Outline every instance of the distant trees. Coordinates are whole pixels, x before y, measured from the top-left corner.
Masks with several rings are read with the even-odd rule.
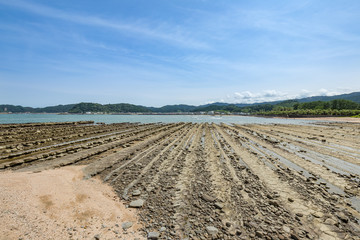
[[[108,104],[104,105],[96,103],[80,103],[73,106],[73,108],[69,110],[69,113],[77,113],[96,112],[109,113],[113,113],[142,112],[151,112],[151,110],[147,108],[146,107],[123,103],[119,104]]]
[[[84,103],[63,105],[41,108],[36,108],[8,105],[0,105],[0,112],[25,113],[23,112],[38,113],[46,112],[49,113],[59,113],[63,112],[76,113],[82,113],[91,112],[95,113],[99,112],[104,113],[118,113],[161,112],[207,112],[240,113],[240,112],[258,115],[300,116],[307,116],[311,115],[316,116],[351,116],[360,114],[360,104],[349,100],[339,99],[329,101],[299,102],[295,100],[289,100],[274,104],[258,104],[243,106],[244,105],[228,104],[215,104],[200,106],[199,107],[187,105],[169,105],[158,108],[122,103],[118,104],[108,104],[104,105],[96,103]]]

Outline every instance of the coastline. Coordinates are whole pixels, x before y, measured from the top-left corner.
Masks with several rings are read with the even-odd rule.
[[[302,118],[294,117],[296,118],[286,117],[274,117],[272,118],[281,119],[287,119],[304,120],[310,120],[323,121],[340,122],[356,123],[360,123],[360,118],[346,117],[306,117]]]

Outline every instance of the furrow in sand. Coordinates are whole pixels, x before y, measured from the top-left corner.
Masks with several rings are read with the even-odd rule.
[[[317,147],[306,141],[295,139],[286,135],[275,134],[270,131],[264,130],[255,129],[247,126],[238,126],[238,128],[245,129],[247,130],[247,132],[255,136],[262,138],[267,141],[279,148],[283,149],[308,161],[310,161],[316,164],[321,165],[343,177],[347,177],[341,175],[346,175],[349,177],[353,177],[350,175],[358,175],[359,179],[360,166],[356,163],[359,160],[354,160],[355,158],[351,156],[345,156],[334,151],[329,151],[328,149],[321,147]]]
[[[129,207],[134,207],[134,200],[142,200],[137,212],[143,226],[141,230],[144,237],[149,232],[158,232],[161,239],[356,239],[360,236],[359,220],[359,212],[354,209],[354,198],[358,197],[359,175],[346,170],[344,166],[335,166],[344,163],[353,164],[358,153],[358,137],[351,132],[355,125],[341,124],[323,124],[319,126],[298,126],[276,125],[267,126],[255,125],[228,125],[179,123],[169,124],[122,124],[114,126],[102,125],[90,125],[76,126],[74,122],[65,124],[52,124],[0,126],[0,147],[5,143],[12,148],[19,143],[44,142],[37,145],[11,150],[15,154],[22,151],[39,150],[9,160],[6,167],[10,170],[34,171],[53,168],[76,164],[83,165],[86,178],[98,176],[111,186]],[[60,134],[58,139],[47,139],[53,137],[56,133]],[[348,146],[353,139],[355,147]],[[32,138],[26,134],[39,134]],[[360,132],[355,128],[354,133]],[[37,156],[35,159],[25,160]],[[320,141],[327,138],[331,140]]]
[[[308,196],[313,196],[317,205],[321,204],[324,209],[332,209],[332,206],[338,206],[338,208],[346,208],[349,213],[359,220],[360,216],[360,200],[356,191],[358,192],[357,183],[351,182],[345,182],[346,186],[344,190],[336,186],[340,185],[341,181],[344,181],[344,178],[333,179],[331,178],[321,178],[318,169],[315,165],[308,172],[306,169],[302,168],[300,163],[302,159],[296,159],[296,155],[287,154],[282,152],[271,146],[267,146],[267,144],[261,145],[251,140],[253,137],[243,132],[241,132],[243,140],[245,138],[248,143],[242,142],[243,145],[250,145],[249,151],[257,154],[258,158],[265,162],[265,164],[270,165],[271,168],[278,173],[281,173],[281,177],[285,180],[289,182],[290,185],[306,198]],[[232,129],[234,136],[240,136],[238,130],[239,129]],[[334,181],[338,179],[338,184],[334,186],[329,179]],[[326,177],[330,172],[328,171],[324,173]],[[231,129],[231,127],[227,127],[227,129]],[[319,169],[326,171],[326,169]],[[290,169],[294,170],[296,171],[291,171]],[[280,151],[280,153],[275,153]]]
[[[127,158],[131,155],[140,150],[153,144],[158,140],[163,138],[172,133],[175,132],[184,127],[183,123],[179,124],[175,124],[167,125],[161,128],[156,130],[150,134],[148,132],[145,136],[151,136],[146,139],[124,150],[110,155],[88,165],[83,169],[84,174],[86,179],[102,172],[107,169],[111,168],[117,163]],[[134,136],[135,139],[140,136]]]
[[[306,151],[307,149],[327,157],[331,158],[335,158],[340,159],[337,161],[343,161],[344,164],[350,163],[350,166],[354,164],[358,165],[360,164],[359,157],[359,153],[360,146],[356,148],[356,145],[360,140],[353,141],[350,149],[349,147],[343,148],[343,142],[337,141],[337,146],[332,146],[326,142],[329,140],[326,138],[309,137],[304,134],[301,136],[292,134],[291,131],[286,131],[284,132],[275,130],[270,128],[266,126],[256,126],[257,131],[264,134],[282,139],[284,142],[288,142],[293,144],[302,148]],[[345,135],[343,135],[343,140],[345,139]]]
[[[281,164],[285,167],[288,167],[299,171],[299,173],[310,180],[317,180],[312,178],[313,176],[317,176],[340,188],[344,191],[349,191],[349,193],[351,189],[357,190],[357,184],[347,178],[344,178],[335,173],[330,171],[322,165],[314,163],[303,158],[299,156],[276,144],[272,144],[267,141],[259,135],[255,136],[247,131],[246,129],[238,126],[237,128],[227,127],[230,129],[236,134],[243,136],[252,141],[252,145],[256,148],[261,152],[267,155],[276,164]],[[358,194],[354,192],[355,196]]]
[[[190,135],[190,128],[187,128],[173,134],[174,135],[170,140],[169,136],[167,139],[167,143],[162,146],[161,147],[157,155],[150,157],[147,165],[138,173],[136,178],[130,183],[123,188],[123,198],[128,199],[132,199],[130,190],[132,189],[136,190],[141,189],[145,190],[142,195],[142,199],[146,199],[149,193],[153,191],[157,187],[160,174],[167,168],[168,170],[175,161],[172,159],[181,153],[180,149],[182,148],[181,143],[184,143]]]
[[[341,143],[341,146],[339,146],[339,149],[350,149],[348,147],[356,152],[360,147],[360,132],[357,128],[345,129],[347,128],[333,126],[332,124],[327,124],[323,123],[316,126],[305,126],[301,128],[295,125],[294,126],[288,125],[282,125],[280,124],[272,125],[271,130],[288,135],[295,136],[301,138],[305,138],[310,140],[317,141],[326,140],[327,143],[334,144]]]
[[[30,155],[26,155],[21,156],[14,160],[13,158],[7,159],[5,163],[0,164],[0,168],[4,169],[7,168],[16,166],[15,170],[16,169],[26,168],[28,166],[37,164],[39,162],[53,162],[56,166],[57,162],[62,161],[67,158],[71,158],[84,159],[82,158],[77,158],[81,155],[88,157],[85,153],[90,151],[89,156],[102,153],[110,149],[120,146],[124,144],[129,145],[129,143],[133,142],[132,138],[136,134],[150,131],[154,129],[158,129],[160,126],[152,126],[154,127],[135,128],[115,136],[109,138],[101,139],[102,140],[96,139],[85,143],[79,144],[72,144],[67,147],[60,146],[60,149],[46,149],[40,153],[34,152],[35,154]],[[72,154],[76,153],[76,155]]]
[[[2,156],[0,159],[9,158],[15,158],[18,156],[24,155],[26,154],[31,155],[32,153],[39,152],[52,148],[57,148],[68,145],[71,145],[78,142],[81,142],[99,138],[99,136],[108,136],[115,135],[119,133],[130,131],[138,128],[151,127],[146,125],[139,126],[132,124],[112,124],[114,125],[105,126],[103,130],[100,126],[94,126],[95,130],[80,126],[78,127],[74,127],[70,129],[65,129],[68,131],[52,131],[52,129],[39,129],[32,133],[27,133],[23,135],[28,136],[35,136],[35,139],[27,139],[27,137],[18,139],[10,145],[1,145],[0,153],[2,148]],[[18,135],[13,136],[6,136],[13,138],[18,137]],[[10,152],[10,154],[6,154],[6,152]]]
[[[172,239],[179,239],[179,234],[176,230],[178,225],[175,215],[176,211],[179,206],[177,202],[174,200],[177,192],[181,190],[175,187],[180,180],[180,175],[184,167],[185,158],[189,150],[193,148],[196,143],[194,140],[197,132],[198,126],[195,124],[186,136],[186,140],[182,142],[172,150],[169,158],[164,157],[172,162],[165,163],[162,167],[160,171],[158,171],[159,175],[158,180],[155,185],[145,183],[147,182],[138,183],[136,187],[141,190],[141,197],[146,198],[145,207],[140,211],[140,216],[145,226],[146,231],[161,231],[163,237],[169,237]],[[148,175],[147,177],[152,177]]]
[[[340,229],[335,229],[335,226],[331,226],[324,224],[323,219],[318,220],[312,217],[315,213],[319,213],[320,216],[325,216],[326,212],[324,212],[311,202],[306,200],[286,182],[280,180],[278,176],[274,171],[264,164],[256,157],[255,157],[249,152],[241,146],[237,144],[234,140],[224,129],[217,127],[217,129],[240,157],[271,191],[279,193],[280,198],[279,201],[281,205],[290,210],[293,214],[300,213],[304,214],[303,223],[307,228],[312,230],[316,237],[322,239],[335,239],[339,238],[339,233]],[[293,202],[289,201],[289,199],[297,199]]]
[[[228,144],[221,134],[215,129],[213,134],[216,138],[215,143],[219,146],[221,161],[231,174],[232,180],[228,182],[232,189],[231,194],[233,217],[234,225],[234,229],[229,229],[230,236],[236,236],[242,239],[253,239],[262,236],[263,238],[272,237],[283,239],[289,238],[292,236],[300,237],[298,236],[306,237],[315,236],[309,229],[301,227],[301,220],[295,215],[290,214],[288,210],[282,206],[278,200],[279,194],[266,187],[262,181],[251,170],[232,147]],[[223,175],[229,173],[222,171]]]
[[[177,135],[178,131],[168,136],[162,144],[158,144],[158,150],[151,156],[145,156],[140,159],[144,161],[142,161],[136,165],[141,165],[139,169],[132,174],[137,177],[134,179],[124,187],[122,195],[123,199],[128,199],[128,194],[130,189],[140,182],[148,182],[144,179],[151,177],[154,177],[157,171],[159,166],[164,160],[172,147],[176,144],[179,137],[182,137],[183,133],[179,136]],[[146,184],[146,191],[149,192],[152,190],[149,186],[149,184]],[[118,177],[113,180],[114,184],[116,184],[115,182],[118,178]]]
[[[88,149],[88,150],[77,152],[67,156],[62,157],[49,161],[43,160],[30,165],[27,167],[21,168],[20,171],[37,171],[59,167],[70,165],[88,158],[92,156],[97,155],[103,153],[127,143],[134,141],[141,138],[150,137],[155,134],[164,130],[170,126],[159,126],[156,128],[152,128],[151,130],[141,131],[142,133],[138,134],[134,133],[129,135],[129,137],[113,142]],[[116,158],[116,153],[111,155],[103,159],[111,159]],[[105,168],[108,167],[100,162],[102,161],[98,161],[93,164],[96,165],[101,165]],[[89,168],[84,168],[89,171],[93,165],[91,163]],[[125,149],[127,151],[131,148],[135,148],[133,146]],[[87,172],[84,173],[88,174]]]

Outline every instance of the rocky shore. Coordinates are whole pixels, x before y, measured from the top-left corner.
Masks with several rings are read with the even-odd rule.
[[[180,123],[166,124],[137,124],[131,123],[109,124],[81,123],[44,124],[14,124],[0,125],[0,197],[5,204],[0,205],[1,234],[19,239],[49,239],[39,233],[43,231],[54,235],[56,239],[359,239],[360,199],[360,124],[350,123],[330,122],[304,126],[294,125],[227,125]],[[24,215],[30,224],[20,223]],[[60,209],[66,209],[61,204],[69,209],[62,214]],[[117,214],[109,217],[109,211]],[[27,206],[31,216],[25,212]],[[63,181],[57,178],[64,175]]]

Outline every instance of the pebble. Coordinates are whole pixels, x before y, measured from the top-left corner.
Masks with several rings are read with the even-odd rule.
[[[322,218],[323,217],[323,213],[319,212],[316,212],[311,214],[316,218]]]
[[[291,230],[288,226],[284,226],[282,227],[283,229],[286,233],[290,233],[291,231]]]
[[[130,207],[135,208],[139,208],[143,206],[144,202],[144,200],[140,199],[130,202],[129,208]]]
[[[135,190],[132,192],[132,196],[139,196],[141,194],[140,190]]]
[[[347,223],[349,221],[345,214],[342,212],[340,212],[335,215],[343,222]]]
[[[149,232],[148,235],[148,239],[154,239],[155,240],[159,238],[160,236],[159,232]]]
[[[269,204],[275,206],[275,207],[279,207],[279,203],[276,201],[273,200],[269,201]]]
[[[121,225],[123,229],[123,230],[127,231],[126,230],[134,225],[133,224],[132,222],[123,222],[125,223],[121,223],[123,224]]]
[[[216,208],[221,209],[225,206],[220,202],[216,202],[215,205]]]
[[[330,218],[327,218],[324,223],[328,225],[335,225],[337,223],[334,219]]]
[[[259,231],[256,231],[255,234],[256,237],[262,238],[263,236],[263,232]]]
[[[202,199],[208,202],[212,202],[216,200],[217,199],[213,197],[206,194],[203,194],[202,197]]]
[[[218,229],[212,226],[207,226],[206,228],[207,232],[211,235],[214,235],[218,233]]]
[[[100,235],[98,234],[97,233],[94,237],[95,240],[100,240]]]

